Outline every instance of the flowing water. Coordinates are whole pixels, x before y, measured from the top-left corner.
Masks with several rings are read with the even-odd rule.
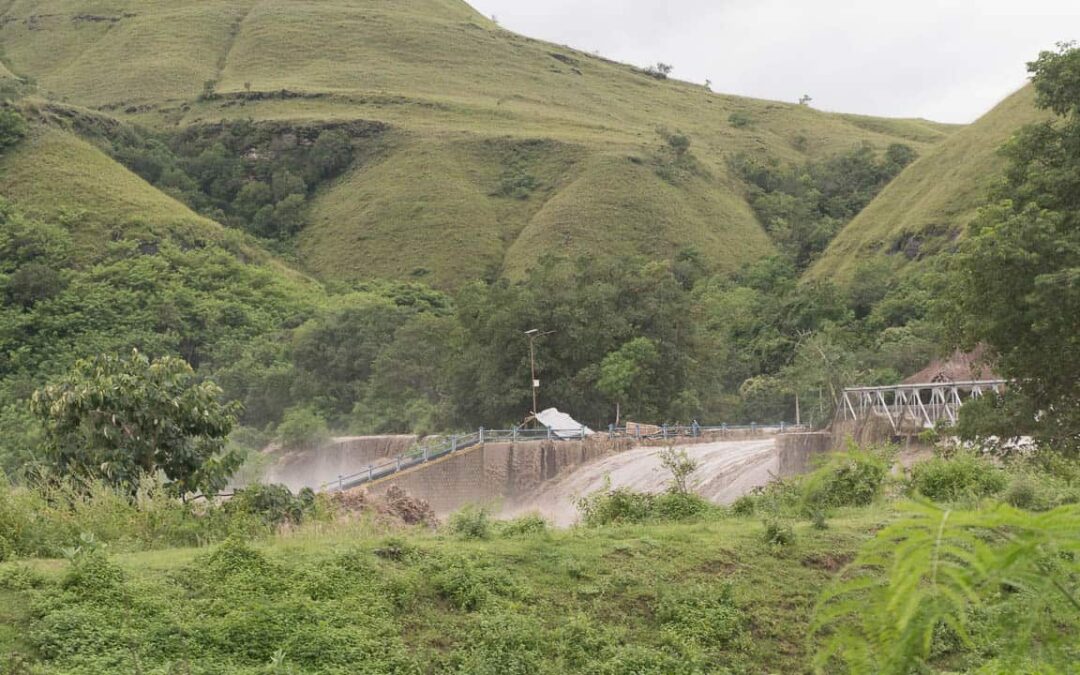
[[[349,437],[336,438],[330,443],[318,448],[273,453],[273,462],[267,468],[262,480],[267,483],[282,483],[294,491],[307,487],[318,490],[325,483],[333,483],[340,476],[346,476],[366,470],[367,466],[407,452],[418,440],[417,436],[405,435],[385,435],[381,436]]]
[[[503,511],[503,516],[510,517],[527,513],[538,513],[558,526],[570,525],[577,520],[578,513],[574,504],[578,498],[603,489],[625,487],[636,491],[658,493],[667,489],[671,474],[661,466],[658,454],[662,449],[657,447],[640,447],[601,458],[550,481],[532,494],[517,500]],[[680,446],[700,465],[690,479],[694,492],[718,504],[730,503],[755,487],[766,484],[780,471],[774,438],[750,440],[721,442]]]

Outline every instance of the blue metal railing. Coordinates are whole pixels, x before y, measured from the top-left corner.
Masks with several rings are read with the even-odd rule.
[[[362,471],[348,475],[339,475],[336,480],[321,485],[321,490],[336,491],[351,489],[484,443],[542,441],[572,441],[605,435],[609,438],[629,438],[637,441],[688,438],[742,431],[769,433],[783,433],[787,431],[803,431],[806,427],[781,422],[773,425],[734,425],[704,426],[695,424],[687,425],[631,425],[620,427],[611,425],[606,432],[587,431],[583,428],[560,430],[547,428],[529,429],[490,430],[481,428],[472,433],[435,437],[418,444],[402,454],[379,463],[370,465]]]

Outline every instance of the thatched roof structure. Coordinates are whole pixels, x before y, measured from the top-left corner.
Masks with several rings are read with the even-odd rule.
[[[958,350],[946,359],[936,359],[923,369],[904,380],[903,384],[918,384],[938,382],[955,382],[1000,379],[987,362],[987,350],[980,345],[970,352],[963,352]]]

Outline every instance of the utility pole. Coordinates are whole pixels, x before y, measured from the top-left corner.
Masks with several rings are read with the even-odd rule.
[[[538,329],[532,329],[524,332],[529,340],[532,401],[532,409],[531,414],[535,417],[538,411],[538,397],[539,381],[536,376],[535,351],[535,347],[534,343],[536,338],[552,334],[555,331],[550,331],[541,333]]]

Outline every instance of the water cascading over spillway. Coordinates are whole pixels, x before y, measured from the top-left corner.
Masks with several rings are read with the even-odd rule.
[[[547,483],[532,494],[517,500],[505,509],[504,515],[509,517],[535,511],[558,525],[570,525],[579,517],[574,503],[579,498],[603,489],[626,488],[641,492],[658,493],[667,489],[671,478],[670,473],[661,466],[658,447],[640,447],[601,458]],[[718,504],[730,503],[753,488],[767,483],[780,472],[775,438],[759,438],[751,440],[695,444],[680,446],[700,465],[691,478],[694,492]]]

